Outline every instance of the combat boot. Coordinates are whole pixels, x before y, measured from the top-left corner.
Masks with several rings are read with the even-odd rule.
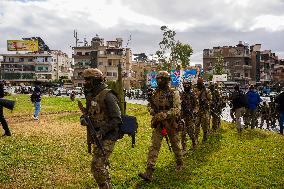
[[[179,172],[183,170],[184,166],[183,161],[181,160],[177,160],[176,165],[176,171]]]
[[[99,185],[98,189],[112,189],[112,187],[110,183],[104,183],[106,184]]]
[[[154,170],[155,169],[151,167],[147,167],[145,172],[144,173],[140,173],[137,175],[143,179],[143,180],[147,181],[151,181],[152,179],[152,175]]]
[[[194,140],[192,140],[192,150],[195,150],[197,147],[196,141]]]
[[[208,141],[207,140],[207,133],[204,133],[203,136],[202,142]]]

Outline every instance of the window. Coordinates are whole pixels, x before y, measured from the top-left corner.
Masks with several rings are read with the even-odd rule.
[[[108,66],[112,66],[112,61],[110,59],[108,62]]]
[[[245,77],[249,77],[247,72],[246,74],[245,72]]]
[[[33,58],[28,58],[28,62],[33,62]]]
[[[9,62],[14,62],[14,58],[9,58]]]
[[[77,52],[76,56],[77,55],[82,55],[82,52]]]
[[[112,72],[107,72],[107,76],[112,76]]]
[[[99,65],[103,65],[103,62],[99,62]]]
[[[19,62],[24,62],[24,58],[19,58]]]
[[[117,77],[117,72],[113,72],[113,76],[116,77]]]
[[[236,77],[240,77],[240,73],[235,73],[234,76]]]
[[[103,51],[99,51],[100,56],[101,55],[104,55],[106,53]]]

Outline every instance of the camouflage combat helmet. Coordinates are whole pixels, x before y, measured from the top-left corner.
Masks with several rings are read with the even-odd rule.
[[[159,71],[156,77],[157,79],[160,78],[170,78],[170,74],[166,71]]]
[[[198,84],[202,84],[203,86],[204,83],[203,78],[198,78],[197,83]]]
[[[94,78],[103,78],[103,74],[99,69],[95,68],[88,68],[89,69],[85,69],[83,72],[82,76],[85,78],[93,77]]]

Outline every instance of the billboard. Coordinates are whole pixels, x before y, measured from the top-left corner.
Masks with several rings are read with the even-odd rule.
[[[38,41],[36,40],[7,40],[7,50],[10,51],[38,51]]]

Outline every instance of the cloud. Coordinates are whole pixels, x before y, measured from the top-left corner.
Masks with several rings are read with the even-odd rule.
[[[190,60],[193,62],[202,62],[202,51],[206,48],[212,48],[213,46],[236,45],[240,40],[249,42],[250,44],[259,43],[263,44],[263,49],[270,49],[275,52],[284,52],[284,40],[283,36],[284,32],[284,0],[278,0],[271,1],[261,0],[213,0],[209,1],[201,0],[197,1],[189,0],[185,1],[181,0],[172,1],[168,0],[104,0],[97,1],[89,0],[80,1],[74,0],[13,0],[15,1],[2,0],[0,3],[0,52],[6,52],[6,39],[20,39],[24,37],[38,36],[42,37],[51,49],[60,49],[71,55],[72,52],[70,46],[74,46],[75,42],[73,35],[73,30],[77,28],[79,39],[82,41],[85,37],[89,42],[97,33],[106,40],[112,40],[118,37],[123,37],[125,46],[131,34],[131,40],[127,47],[131,47],[134,53],[145,52],[149,54],[155,53],[162,38],[162,34],[160,30],[160,25],[166,25],[177,32],[176,39],[189,44],[193,47],[194,53]],[[283,58],[283,53],[279,56]]]

